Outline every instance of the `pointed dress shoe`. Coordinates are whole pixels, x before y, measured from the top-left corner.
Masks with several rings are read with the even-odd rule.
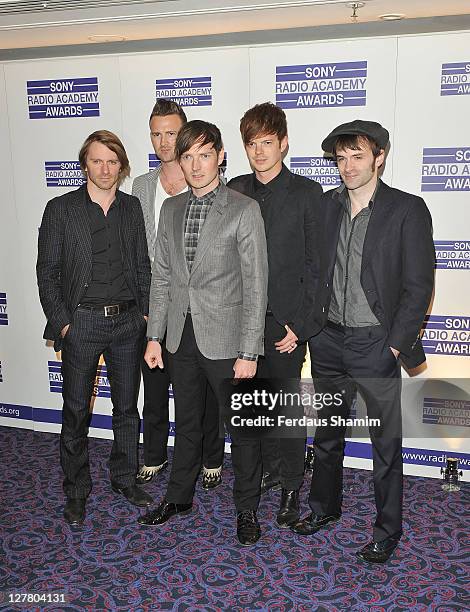
[[[260,491],[261,495],[262,495],[271,489],[275,490],[279,490],[281,488],[281,484],[279,478],[273,475],[268,472],[264,472],[262,476]]]
[[[210,490],[214,489],[219,486],[222,482],[222,466],[216,468],[209,468],[203,467],[202,482],[202,486],[204,490]]]
[[[85,516],[86,498],[68,498],[65,505],[63,514],[66,522],[71,525],[77,526],[82,524],[84,520]]]
[[[252,510],[244,510],[237,513],[237,537],[240,543],[244,546],[250,546],[256,544],[261,535],[261,529],[256,515],[256,511]]]
[[[393,536],[379,542],[371,541],[359,551],[356,553],[359,558],[370,563],[385,563],[393,553],[399,542],[401,536]]]
[[[142,525],[155,526],[163,524],[176,515],[186,516],[192,512],[192,504],[178,504],[167,502],[163,500],[156,509],[138,518],[138,523]]]
[[[168,461],[164,461],[163,463],[157,466],[149,466],[143,465],[139,470],[136,477],[136,484],[142,485],[150,482],[161,472],[168,466]]]
[[[312,513],[303,519],[302,519],[294,524],[291,528],[296,534],[307,536],[315,533],[324,527],[331,523],[336,522],[341,518],[341,514],[319,515]]]
[[[120,487],[116,485],[112,484],[112,490],[116,493],[123,495],[132,505],[139,507],[145,507],[150,506],[153,502],[153,498],[148,494],[137,486],[136,485],[132,485],[128,487]]]
[[[299,490],[288,490],[283,488],[282,490],[280,507],[276,519],[277,525],[281,528],[288,528],[298,521],[300,512]]]

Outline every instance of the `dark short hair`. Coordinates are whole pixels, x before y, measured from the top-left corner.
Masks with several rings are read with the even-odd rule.
[[[121,165],[120,172],[120,182],[130,174],[130,164],[124,146],[118,136],[107,130],[98,130],[89,135],[81,147],[79,154],[79,161],[81,169],[85,174],[86,166],[86,160],[91,143],[97,142],[104,145],[116,154]]]
[[[245,145],[256,137],[271,134],[276,134],[280,142],[287,134],[287,121],[285,113],[282,109],[270,102],[266,102],[261,104],[257,104],[246,112],[240,121],[240,130],[243,141]]]
[[[223,146],[222,137],[219,129],[215,124],[200,120],[193,120],[185,124],[178,133],[175,146],[175,156],[177,160],[196,143],[199,143],[201,147],[211,143],[217,154],[222,150]]]
[[[383,150],[379,146],[375,140],[364,134],[346,134],[338,136],[332,148],[333,156],[336,156],[336,151],[339,149],[345,149],[358,150],[365,144],[370,146],[374,159],[378,157]]]
[[[163,98],[158,98],[154,106],[150,115],[149,121],[149,125],[153,117],[158,116],[178,115],[181,120],[183,125],[187,123],[187,118],[185,113],[180,105],[172,100],[170,100]]]

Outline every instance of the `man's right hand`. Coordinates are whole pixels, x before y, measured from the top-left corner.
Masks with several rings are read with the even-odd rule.
[[[164,369],[164,366],[162,356],[162,348],[159,342],[151,340],[147,342],[147,347],[145,352],[144,359],[150,369],[153,369],[158,366],[160,369]]]
[[[71,324],[67,324],[61,331],[61,337],[64,339],[69,329],[70,325]]]

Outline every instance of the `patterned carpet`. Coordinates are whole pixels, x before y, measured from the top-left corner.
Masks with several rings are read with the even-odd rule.
[[[146,528],[135,523],[140,512],[110,490],[106,466],[111,441],[90,439],[92,469],[95,485],[87,506],[87,517],[83,528],[70,528],[62,521],[63,499],[58,453],[58,436],[0,427],[2,519],[1,523],[0,610],[127,611],[180,610],[229,611],[384,611],[443,612],[470,609],[469,582],[469,486],[465,483],[459,493],[445,494],[437,480],[412,477],[405,478],[405,534],[394,558],[384,566],[370,566],[357,560],[354,553],[368,541],[374,505],[369,471],[345,469],[345,502],[341,522],[307,539],[273,527],[280,492],[272,492],[262,499],[258,515],[264,533],[256,547],[244,548],[236,542],[234,512],[231,499],[232,469],[227,456],[223,485],[212,492],[204,492],[198,484],[194,511],[188,518],[174,519],[160,528]],[[9,603],[8,594],[30,592],[64,592],[68,602],[55,605],[16,605]],[[164,493],[169,471],[145,488],[159,500]],[[307,478],[301,493],[305,502],[308,482]]]

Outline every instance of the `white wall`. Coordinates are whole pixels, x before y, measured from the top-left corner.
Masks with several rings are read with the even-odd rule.
[[[469,379],[470,369],[470,232],[467,213],[470,195],[470,53],[469,32],[217,49],[12,62],[0,63],[0,162],[3,190],[0,235],[0,316],[5,308],[1,293],[6,293],[8,325],[0,325],[0,424],[54,432],[60,429],[60,362],[60,357],[41,340],[45,322],[38,299],[35,276],[37,230],[45,204],[50,199],[76,187],[70,185],[46,186],[45,162],[75,162],[83,139],[95,129],[111,129],[124,140],[135,176],[148,170],[148,156],[152,151],[148,133],[148,117],[156,96],[156,80],[166,89],[165,79],[179,81],[175,95],[188,97],[187,117],[211,120],[221,128],[227,152],[229,177],[249,171],[238,130],[240,116],[254,103],[270,100],[286,107],[289,125],[290,147],[285,163],[296,171],[321,181],[325,189],[337,181],[336,170],[322,160],[321,141],[334,126],[359,117],[382,122],[391,133],[391,149],[384,176],[386,183],[425,197],[433,216],[440,266],[436,273],[436,294],[428,328],[423,332],[428,358],[428,370],[404,386],[405,471],[436,476],[447,454],[457,454],[468,467],[470,447],[466,438],[470,426]],[[73,114],[69,116],[32,119],[29,114],[45,113],[38,98],[34,109],[28,109],[28,87],[30,91],[62,104],[85,97],[92,106],[48,111]],[[111,409],[106,378],[102,376],[94,408],[93,435],[109,437]],[[347,464],[370,467],[370,444],[358,440],[347,447]],[[444,68],[445,80],[458,80],[457,86],[446,82],[444,92],[459,95],[441,95],[443,64],[462,64]],[[76,168],[59,178],[77,179]],[[433,178],[441,170],[448,179]],[[52,86],[36,81],[53,81]]]

